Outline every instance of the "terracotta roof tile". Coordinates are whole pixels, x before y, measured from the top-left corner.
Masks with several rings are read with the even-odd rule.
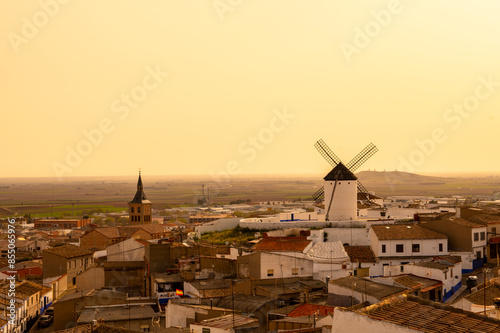
[[[252,250],[259,251],[278,251],[297,252],[303,252],[312,241],[303,238],[291,237],[276,237],[274,238],[264,238],[258,243],[252,247]]]
[[[351,260],[351,262],[372,263],[376,263],[377,259],[374,254],[370,246],[344,246],[344,248]]]
[[[406,327],[423,332],[473,332],[477,333],[486,332],[500,332],[500,321],[473,313],[441,304],[425,300],[412,296],[398,296],[377,304],[367,307],[356,312],[374,319],[392,323],[402,327]]]
[[[475,292],[464,297],[473,304],[490,306],[494,306],[493,299],[496,298],[500,298],[500,290],[498,286],[494,285],[490,285],[486,286],[486,294],[484,289],[480,289]]]
[[[371,227],[373,231],[376,235],[379,240],[392,240],[415,239],[445,239],[449,238],[445,235],[429,229],[422,227],[418,225],[404,225],[386,224],[384,225],[374,225]]]
[[[94,252],[90,250],[80,248],[80,247],[73,245],[65,245],[57,247],[56,247],[44,250],[43,254],[45,252],[53,254],[67,258],[71,258],[83,256],[92,255]]]
[[[335,307],[333,306],[329,306],[313,304],[306,303],[306,304],[301,305],[296,308],[288,314],[288,317],[302,317],[315,314],[321,316],[325,316],[329,314],[334,312]]]

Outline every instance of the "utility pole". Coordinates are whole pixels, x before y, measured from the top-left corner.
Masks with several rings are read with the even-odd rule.
[[[232,304],[232,321],[233,331],[235,328],[235,317],[234,300],[234,293],[233,288],[234,280],[231,280],[231,288]]]

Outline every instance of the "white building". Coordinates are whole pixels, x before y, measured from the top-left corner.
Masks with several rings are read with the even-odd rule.
[[[370,235],[371,247],[375,255],[379,259],[379,263],[370,270],[370,276],[379,276],[383,275],[383,266],[396,265],[402,265],[413,262],[417,262],[441,255],[448,255],[448,243],[447,236],[438,232],[424,228],[418,225],[400,225],[392,224],[390,225],[373,225],[369,230]]]
[[[434,260],[395,266],[386,266],[384,270],[384,276],[387,276],[403,274],[409,274],[441,281],[443,284],[443,291],[441,297],[443,302],[453,295],[461,287],[462,275],[462,267],[461,258],[457,256],[445,256],[443,257],[436,257]]]
[[[343,244],[339,241],[335,242],[316,243],[307,253],[307,257],[313,262],[313,278],[316,280],[326,281],[326,277],[330,277],[330,279],[335,279],[349,275],[348,274],[348,265],[350,269],[350,258],[344,249]]]

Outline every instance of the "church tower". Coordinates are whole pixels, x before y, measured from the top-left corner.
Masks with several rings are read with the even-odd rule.
[[[143,186],[140,171],[137,186],[137,191],[132,201],[128,202],[129,210],[129,225],[151,224],[151,201],[147,200],[147,198],[143,190]]]

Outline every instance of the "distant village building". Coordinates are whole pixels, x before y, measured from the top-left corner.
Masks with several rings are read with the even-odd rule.
[[[228,214],[212,215],[196,214],[198,215],[193,215],[189,217],[189,223],[204,223],[214,221],[221,219],[227,218],[231,216],[231,215]]]
[[[151,224],[151,201],[147,200],[147,198],[143,190],[143,186],[141,176],[140,172],[137,185],[137,191],[132,201],[128,202],[129,208],[129,225]]]
[[[91,223],[91,219],[87,218],[88,219],[46,219],[38,220],[34,222],[34,228],[37,229],[49,228],[66,229],[80,228],[85,226]]]
[[[57,277],[67,273],[67,284],[72,285],[76,284],[76,276],[87,269],[91,265],[95,262],[93,256],[94,251],[83,249],[77,246],[71,245],[65,245],[48,249],[43,251],[43,278],[46,279],[52,277]]]

